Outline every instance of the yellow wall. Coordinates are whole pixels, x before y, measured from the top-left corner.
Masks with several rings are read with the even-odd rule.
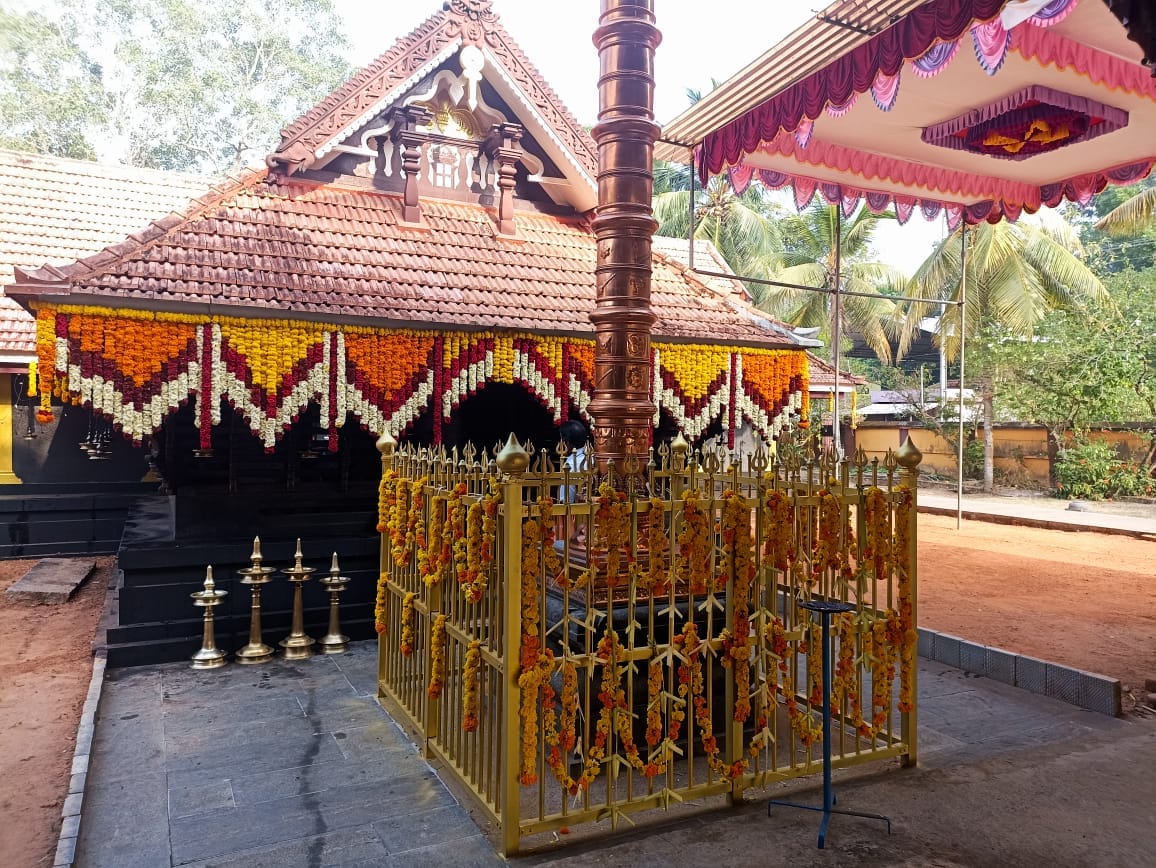
[[[1050,467],[1046,429],[1042,427],[1010,426],[996,426],[994,430],[995,467],[1012,477],[1023,476],[1040,486],[1049,486]],[[924,455],[922,467],[944,476],[953,476],[957,473],[955,452],[948,442],[931,431],[920,428],[907,428],[900,422],[877,422],[861,424],[855,433],[855,443],[865,451],[869,458],[883,458],[888,448],[898,449],[901,429],[907,430],[914,444]],[[1117,448],[1121,455],[1137,460],[1146,453],[1150,436],[1144,431],[1105,430],[1093,432],[1092,438],[1106,441]]]

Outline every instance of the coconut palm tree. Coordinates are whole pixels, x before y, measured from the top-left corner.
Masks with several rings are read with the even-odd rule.
[[[780,223],[781,246],[753,263],[756,269],[779,281],[833,291],[838,281],[842,291],[857,294],[842,296],[839,321],[835,322],[833,293],[774,287],[761,287],[755,299],[763,309],[781,315],[784,320],[795,326],[819,326],[829,339],[838,328],[841,338],[853,333],[860,336],[880,359],[887,363],[892,359],[889,335],[898,332],[899,321],[895,319],[895,305],[886,294],[899,294],[907,279],[897,268],[870,260],[872,236],[882,220],[891,219],[891,214],[876,215],[861,207],[851,218],[842,218],[836,205],[828,205],[818,200],[801,213],[787,218]]]
[[[1138,233],[1151,225],[1156,215],[1156,187],[1148,187],[1123,202],[1104,216],[1095,224],[1095,228],[1111,235],[1129,235]]]
[[[709,240],[737,275],[766,276],[760,269],[781,245],[776,209],[765,199],[760,189],[753,185],[741,196],[735,194],[728,180],[721,176],[712,177],[705,188],[695,190],[694,238]],[[659,224],[656,234],[664,236],[688,238],[690,223],[690,178],[688,169],[672,164],[656,167],[656,193],[653,200],[654,215]]]
[[[966,259],[966,312],[958,305],[949,305],[942,314],[937,339],[949,361],[959,359],[962,334],[970,340],[978,334],[985,323],[997,325],[1003,333],[1030,339],[1035,326],[1049,310],[1076,308],[1091,301],[1111,305],[1109,294],[1095,274],[1081,261],[1082,247],[1076,230],[1063,220],[1031,221],[1026,219],[1016,223],[983,224],[968,228],[968,249]],[[962,297],[961,228],[942,241],[912,276],[903,294],[926,300],[907,304],[898,352],[902,357],[925,317],[939,316],[943,301],[956,302]],[[984,427],[984,492],[991,492],[993,485],[993,387],[989,378],[980,382]]]

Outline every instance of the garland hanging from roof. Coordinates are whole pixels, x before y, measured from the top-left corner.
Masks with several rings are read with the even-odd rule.
[[[491,383],[521,384],[561,423],[574,413],[588,422],[595,354],[593,341],[558,336],[492,332],[451,332],[347,326],[282,319],[252,319],[126,310],[84,306],[37,307],[37,337],[42,419],[51,413],[51,398],[89,407],[108,418],[135,443],[157,431],[166,417],[192,398],[202,447],[210,448],[212,427],[221,421],[221,401],[228,401],[269,451],[311,402],[319,404],[321,424],[330,430],[330,449],[337,449],[337,433],[350,413],[368,430],[401,436],[420,415],[433,409],[434,440],[440,444],[442,427],[462,402]],[[804,351],[654,343],[652,353],[652,393],[657,407],[670,413],[684,436],[696,440],[718,419],[731,434],[745,419],[763,437],[774,438],[798,416],[807,417],[808,362]]]

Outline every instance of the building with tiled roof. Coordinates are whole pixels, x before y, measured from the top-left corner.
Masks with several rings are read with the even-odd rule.
[[[182,411],[199,434],[198,453],[209,454],[224,417],[241,422],[268,451],[276,451],[299,418],[313,411],[330,450],[338,450],[345,422],[437,444],[462,442],[459,407],[474,401],[495,401],[493,413],[516,430],[528,418],[506,386],[545,409],[553,425],[575,416],[591,423],[596,246],[590,220],[597,199],[594,144],[502,28],[487,0],[453,0],[286,130],[267,166],[205,189],[185,208],[71,263],[18,269],[10,292],[37,313],[42,413],[47,418],[52,397],[90,407],[137,443],[156,436]],[[773,438],[798,415],[807,399],[808,360],[791,331],[752,308],[739,287],[715,285],[660,250],[654,254],[651,303],[655,313],[651,383],[660,423],[693,438],[746,421],[765,438]]]
[[[12,282],[15,267],[36,268],[48,263],[64,264],[106,248],[167,213],[184,207],[191,198],[203,192],[210,181],[200,176],[101,164],[0,149],[0,287]],[[0,371],[16,365],[22,370],[35,356],[35,331],[33,317],[12,299],[0,295]]]

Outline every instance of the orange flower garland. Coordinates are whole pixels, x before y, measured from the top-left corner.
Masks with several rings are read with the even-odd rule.
[[[463,716],[462,729],[467,732],[475,732],[479,726],[479,680],[482,657],[480,640],[475,639],[468,643],[464,664],[463,683]]]
[[[710,562],[712,543],[707,513],[702,508],[699,493],[696,488],[690,488],[682,494],[682,514],[683,526],[678,538],[679,549],[678,568],[678,578],[683,588],[688,588],[691,594],[703,594],[714,590],[714,581],[710,574]]]
[[[543,681],[543,720],[544,740],[548,747],[546,761],[560,786],[573,797],[588,786],[597,776],[601,762],[588,751],[586,755],[582,774],[577,778],[571,777],[566,759],[577,743],[576,722],[578,706],[577,672],[572,662],[566,659],[562,666],[562,706],[560,727],[556,710],[556,694],[548,678]]]
[[[410,497],[411,483],[409,479],[399,476],[394,482],[394,491],[391,504],[390,516],[387,522],[387,529],[391,543],[391,554],[394,564],[400,566],[408,563],[408,553],[406,545],[409,522]]]
[[[639,586],[645,592],[659,595],[669,593],[669,575],[667,567],[666,554],[670,542],[665,531],[665,500],[653,495],[649,500],[650,507],[647,531],[648,557],[647,570],[640,575]]]
[[[742,496],[728,489],[723,495],[722,519],[723,557],[723,578],[733,577],[732,626],[723,644],[724,654],[722,661],[724,666],[733,666],[735,687],[734,721],[745,722],[751,714],[750,688],[750,604],[751,588],[754,577],[754,544],[752,536],[750,510]]]
[[[662,715],[664,678],[662,661],[655,659],[650,662],[648,670],[647,714],[646,742],[650,750],[643,774],[650,779],[666,774],[670,759],[681,731],[682,724],[685,719],[685,702],[672,694],[665,694],[668,702],[667,717],[667,730],[664,738]]]
[[[540,597],[538,581],[541,562],[540,529],[535,519],[529,518],[524,521],[522,531],[521,612],[521,636],[518,683],[520,695],[519,705],[521,725],[520,780],[524,786],[537,783],[538,700],[541,687],[548,680],[553,658],[552,653],[542,648],[540,632]]]
[[[630,533],[629,509],[625,492],[615,490],[609,483],[603,482],[599,487],[598,505],[594,518],[594,527],[591,540],[592,548],[605,552],[605,586],[612,591],[622,583],[621,564],[623,549],[629,545]],[[588,573],[591,585],[597,581],[598,571],[595,559],[591,557]]]
[[[446,497],[442,495],[435,495],[431,498],[428,537],[425,547],[419,549],[418,556],[419,573],[427,586],[439,585],[444,577],[446,559],[444,555],[444,529],[446,522]]]
[[[501,498],[500,490],[496,481],[491,479],[489,491],[481,500],[470,505],[466,517],[465,564],[465,574],[459,576],[467,602],[478,603],[483,599],[488,585],[488,572],[493,563],[496,540],[496,517]]]
[[[380,533],[384,533],[387,531],[396,499],[396,482],[399,474],[391,468],[383,470],[378,489],[378,522],[375,529]]]
[[[639,771],[643,771],[645,767],[633,738],[631,712],[621,685],[621,670],[622,650],[614,631],[608,629],[598,644],[597,655],[602,661],[602,673],[600,690],[598,696],[602,706],[596,728],[594,742],[590,749],[588,761],[600,764],[606,759],[610,732],[616,735],[629,765]]]
[[[796,555],[794,533],[795,512],[790,497],[787,492],[780,489],[772,489],[767,495],[766,501],[764,530],[766,550],[775,569],[783,571],[788,571]]]
[[[415,639],[414,622],[416,593],[408,592],[403,599],[401,619],[400,653],[407,657],[413,654],[415,647]]]
[[[727,777],[741,773],[745,767],[745,761],[740,760],[734,767],[727,767],[718,756],[720,749],[713,731],[710,706],[706,698],[702,662],[705,644],[700,640],[693,619],[688,619],[681,634],[674,640],[680,645],[687,662],[680,664],[678,676],[679,680],[678,695],[684,702],[689,701],[693,710],[693,719],[698,731],[701,744],[709,767]]]
[[[913,683],[917,642],[918,637],[914,616],[911,567],[912,549],[910,534],[911,521],[915,505],[914,492],[906,486],[900,486],[897,490],[899,495],[895,518],[895,541],[897,584],[897,603],[898,609],[896,630],[900,643],[900,687],[899,710],[905,713],[913,710],[915,701]]]
[[[388,598],[389,572],[381,572],[378,577],[376,598],[375,605],[375,631],[379,634],[384,633],[387,628],[386,615],[387,602]]]
[[[822,740],[822,728],[812,717],[799,706],[793,675],[793,660],[795,652],[788,637],[784,622],[777,616],[766,626],[765,635],[771,649],[772,656],[776,659],[779,676],[775,681],[776,689],[784,698],[792,728],[799,737],[802,744],[809,747]]]
[[[421,477],[412,483],[410,490],[410,502],[406,517],[405,547],[403,563],[409,564],[415,551],[425,549],[424,490],[427,481],[426,477]]]
[[[433,699],[439,699],[443,692],[446,674],[446,628],[447,616],[439,613],[435,618],[432,630],[431,641],[431,652],[430,679],[427,691],[428,696]]]
[[[812,564],[812,581],[819,581],[823,572],[829,569],[840,572],[844,562],[843,541],[842,535],[844,528],[844,511],[837,497],[826,489],[819,491],[818,525],[814,548],[814,558]]]
[[[540,531],[543,537],[541,548],[546,581],[553,581],[560,587],[564,588],[568,587],[568,573],[555,547],[555,535],[552,509],[554,505],[553,499],[548,496],[541,496],[537,502],[539,515],[538,520]]]
[[[880,488],[873,486],[865,494],[865,533],[863,558],[872,568],[874,576],[877,580],[884,580],[889,576],[892,553],[892,540],[889,510],[886,495]]]

